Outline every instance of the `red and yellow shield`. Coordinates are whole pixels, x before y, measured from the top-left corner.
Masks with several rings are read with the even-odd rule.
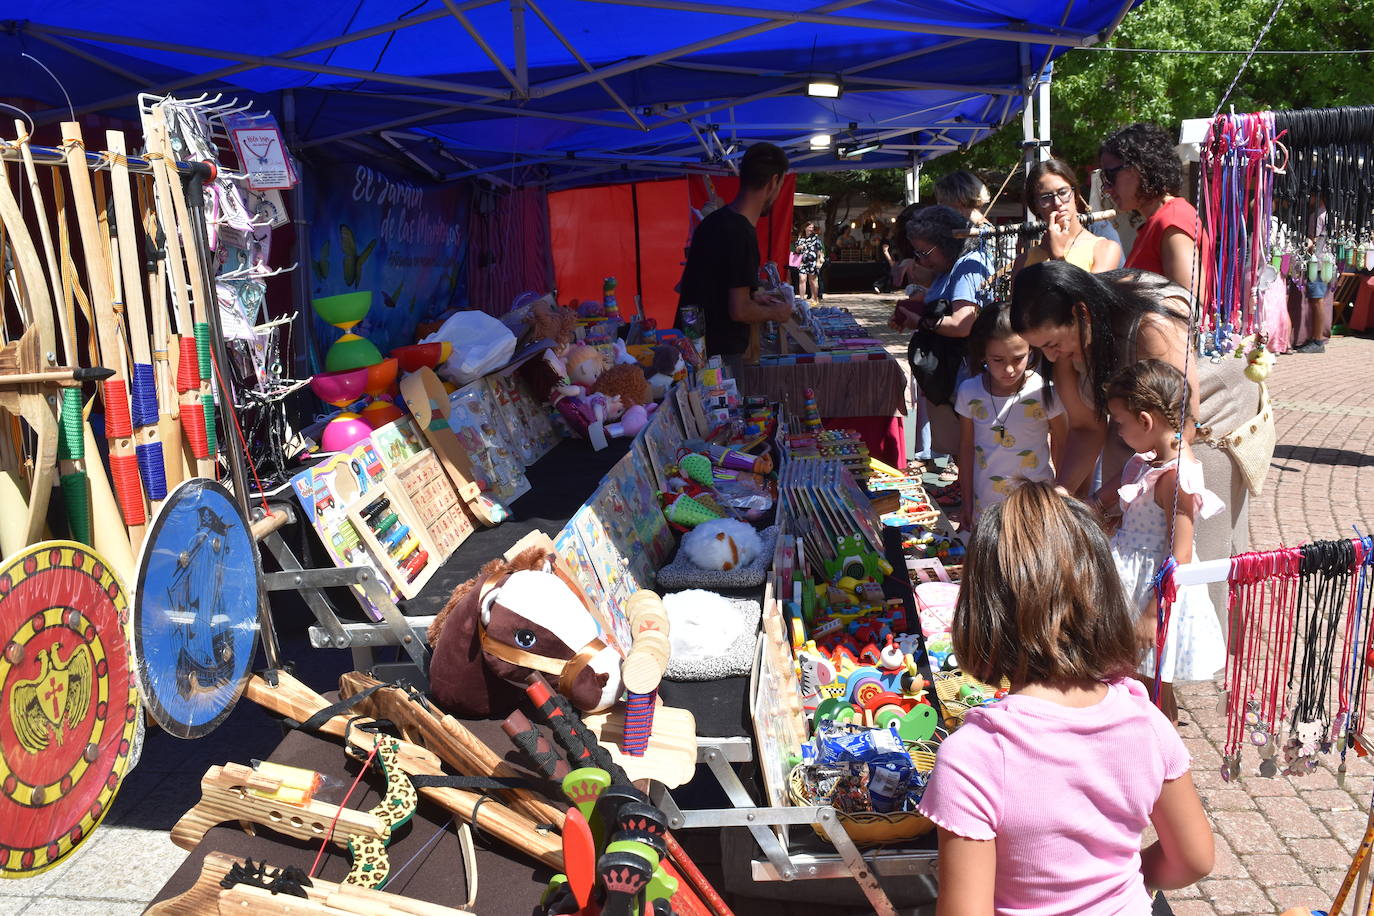
[[[53,867],[87,838],[106,814],[127,769],[138,723],[138,698],[130,672],[127,644],[128,603],[123,587],[110,567],[87,547],[74,542],[53,541],[36,544],[0,563],[0,764],[0,878],[23,878]]]

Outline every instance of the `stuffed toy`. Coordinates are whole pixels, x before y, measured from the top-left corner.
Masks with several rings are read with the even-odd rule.
[[[609,708],[621,694],[620,654],[602,642],[600,626],[588,611],[580,595],[554,568],[554,556],[536,545],[508,561],[502,557],[488,562],[477,576],[458,586],[427,631],[431,647],[430,686],[432,696],[445,710],[460,716],[503,716],[520,707],[524,699],[523,684],[530,671],[541,671],[580,711],[593,712]]]
[[[762,548],[761,538],[751,525],[732,518],[721,518],[700,523],[682,537],[681,549],[691,563],[702,569],[713,570],[729,570],[748,565],[758,556]]]
[[[739,637],[742,624],[739,614],[727,599],[711,591],[694,589],[663,596],[663,603],[669,617],[670,658],[677,662],[708,659],[723,655]]]
[[[550,339],[554,341],[556,349],[562,351],[570,345],[573,339],[576,325],[576,316],[572,311],[560,307],[549,298],[536,301],[531,307],[530,324],[533,340]]]
[[[680,351],[675,347],[667,344],[653,346],[651,360],[646,371],[655,400],[661,400],[675,381],[685,377],[686,367]]]
[[[652,387],[637,364],[617,364],[605,370],[591,387],[594,393],[618,397],[625,408],[647,405],[653,401]]]
[[[585,394],[592,392],[595,384],[606,368],[604,358],[599,350],[584,344],[570,346],[563,356],[563,362],[570,385],[581,388],[581,392],[566,392],[570,394],[579,393]]]
[[[634,437],[646,426],[653,413],[659,405],[651,403],[647,406],[637,405],[632,406],[626,410],[620,420],[606,425],[606,433],[613,438]]]

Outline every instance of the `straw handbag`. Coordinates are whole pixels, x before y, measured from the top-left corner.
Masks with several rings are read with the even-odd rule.
[[[1276,433],[1273,409],[1266,384],[1262,381],[1259,385],[1260,391],[1260,404],[1258,413],[1231,432],[1215,440],[1215,446],[1229,454],[1242,477],[1251,495],[1257,496],[1261,494],[1276,444]]]

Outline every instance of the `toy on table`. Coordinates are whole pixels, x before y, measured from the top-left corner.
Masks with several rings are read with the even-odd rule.
[[[485,526],[495,525],[509,516],[508,510],[492,498],[486,497],[474,480],[473,456],[483,454],[464,445],[455,434],[455,410],[446,389],[432,369],[422,367],[404,378],[401,384],[401,390],[411,414],[424,437],[434,451],[465,507],[475,521]]]
[[[713,570],[729,570],[751,564],[762,548],[762,541],[757,531],[747,523],[733,519],[723,518],[707,521],[696,526],[682,537],[681,549],[688,559],[699,568]]]
[[[816,432],[822,430],[822,420],[818,409],[816,396],[814,390],[806,387],[803,392],[803,427],[809,431]]]
[[[616,296],[617,281],[615,276],[604,278],[603,285],[603,298],[604,316],[615,321],[619,321],[621,317]]]
[[[523,682],[530,670],[556,677],[561,692],[583,711],[603,710],[614,704],[621,691],[620,653],[612,646],[609,623],[599,620],[561,561],[551,551],[552,544],[527,541],[517,543],[505,557],[489,562],[477,576],[458,586],[431,625],[428,636],[433,652],[430,675],[431,691],[437,703],[457,715],[484,716],[508,712],[519,704],[519,691],[510,685]]]
[[[661,598],[656,593],[645,590],[636,593],[630,598],[627,609],[632,635],[632,646],[621,667],[622,679],[626,689],[626,702],[622,748],[626,753],[635,756],[644,756],[653,728],[654,710],[659,684],[667,667],[671,651],[669,619]]]

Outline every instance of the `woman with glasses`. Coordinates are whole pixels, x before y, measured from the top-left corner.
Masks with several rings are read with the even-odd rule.
[[[971,228],[970,220],[948,206],[934,206],[918,211],[907,224],[906,231],[914,263],[935,273],[918,313],[899,306],[892,320],[893,327],[915,331],[909,351],[913,375],[919,387],[917,459],[928,460],[938,454],[955,455],[960,443],[960,428],[951,402],[963,367],[964,346],[987,292],[988,281],[992,273],[987,257],[969,240],[955,237],[954,232]]]
[[[1182,181],[1182,164],[1173,140],[1164,130],[1152,124],[1136,123],[1119,129],[1101,144],[1099,158],[1102,187],[1120,210],[1135,210],[1143,219],[1126,260],[1126,267],[1160,274],[1196,295],[1202,286],[1202,276],[1194,276],[1200,226],[1196,209],[1181,195]]]
[[[1024,187],[1024,199],[1035,214],[1048,225],[1040,244],[1030,248],[1020,256],[1014,267],[1014,274],[1026,266],[1049,260],[1065,261],[1092,272],[1101,272],[1118,268],[1121,264],[1122,252],[1118,242],[1094,234],[1079,219],[1083,201],[1073,170],[1061,160],[1051,159],[1033,165],[1027,175]]]

